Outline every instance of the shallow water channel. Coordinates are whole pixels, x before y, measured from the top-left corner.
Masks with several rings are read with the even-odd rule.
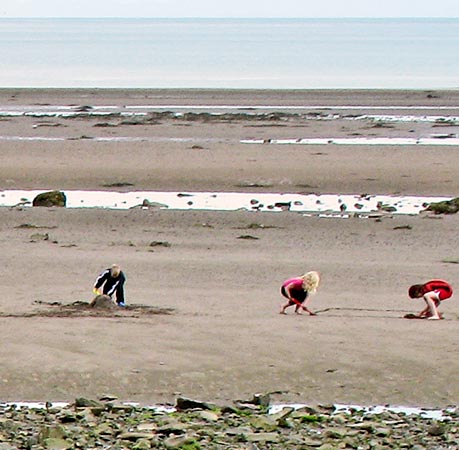
[[[308,214],[321,214],[329,216],[346,217],[350,214],[358,214],[367,215],[388,212],[394,214],[418,214],[426,209],[428,204],[451,199],[451,197],[428,197],[373,195],[304,194],[292,193],[252,193],[230,192],[174,192],[140,191],[125,192],[101,191],[65,190],[66,202],[66,208],[98,208],[115,209],[150,208],[181,210],[196,210],[235,211],[240,210],[274,212],[290,211]],[[47,190],[5,190],[0,192],[0,206],[6,207],[19,206],[32,206],[33,199],[39,194]]]

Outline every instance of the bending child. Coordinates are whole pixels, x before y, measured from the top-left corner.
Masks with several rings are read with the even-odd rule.
[[[421,318],[425,318],[431,320],[436,320],[441,319],[440,313],[438,311],[438,307],[441,301],[448,299],[453,295],[453,290],[450,284],[444,280],[436,279],[423,284],[419,284],[411,286],[408,291],[409,297],[413,299],[422,297],[426,303],[426,307],[417,315],[414,317]]]
[[[309,294],[316,292],[320,282],[320,276],[318,272],[312,271],[299,277],[291,278],[283,282],[281,289],[281,294],[288,299],[281,307],[280,314],[286,314],[285,311],[287,307],[295,305],[295,313],[300,314],[300,308],[312,315],[316,314],[307,308],[307,306],[310,301]]]
[[[94,285],[93,292],[97,295],[104,294],[109,296],[112,298],[115,294],[117,306],[125,307],[124,290],[124,284],[126,280],[125,276],[123,272],[118,264],[113,264],[111,267],[103,271],[97,278]]]

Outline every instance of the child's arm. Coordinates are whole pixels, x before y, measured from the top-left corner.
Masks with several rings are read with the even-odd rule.
[[[297,305],[297,309],[298,311],[298,308],[302,308],[305,311],[309,313],[309,315],[317,315],[309,309],[308,309],[306,305],[309,303],[310,299],[311,298],[307,298],[303,303],[301,303],[292,297],[292,301]],[[296,311],[298,314],[299,314],[298,312]]]
[[[314,312],[309,309],[308,309],[307,305],[308,305],[311,299],[312,298],[308,296],[304,302],[303,302],[302,306],[305,311],[309,313],[309,315],[317,315]]]
[[[428,306],[422,310],[418,315],[418,317],[422,318],[426,317],[428,312],[429,312],[429,308]]]

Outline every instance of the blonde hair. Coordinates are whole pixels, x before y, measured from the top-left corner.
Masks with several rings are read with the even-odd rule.
[[[113,277],[117,277],[120,274],[121,270],[119,265],[117,264],[112,264],[111,269],[111,274]]]
[[[316,292],[320,282],[320,276],[318,272],[314,271],[311,271],[306,273],[302,276],[301,277],[303,280],[303,289],[307,292],[312,293]]]

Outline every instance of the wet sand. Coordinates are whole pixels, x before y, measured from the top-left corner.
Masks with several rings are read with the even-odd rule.
[[[281,213],[138,210],[125,211],[24,208],[0,208],[1,241],[3,258],[3,295],[0,301],[1,340],[0,400],[71,400],[77,396],[95,397],[109,393],[125,400],[153,403],[171,402],[179,394],[204,400],[221,401],[251,397],[254,392],[273,392],[277,401],[442,406],[458,403],[459,389],[454,382],[457,370],[455,334],[459,313],[455,298],[440,305],[446,319],[438,322],[402,319],[403,314],[422,310],[422,300],[408,300],[407,286],[441,276],[457,285],[458,216],[385,216],[380,219],[327,219],[286,212]],[[457,196],[459,157],[457,147],[419,146],[295,146],[240,144],[243,139],[298,139],[312,137],[425,137],[437,133],[459,133],[458,125],[420,122],[378,124],[369,120],[315,120],[292,116],[282,120],[244,118],[256,105],[363,106],[351,114],[367,113],[385,105],[401,107],[392,114],[458,115],[459,92],[360,91],[105,91],[1,90],[0,107],[54,105],[77,107],[103,105],[243,105],[239,117],[95,117],[89,114],[74,118],[21,116],[0,118],[1,137],[58,138],[63,140],[0,140],[0,188],[4,189],[75,189],[192,191],[351,193]],[[25,317],[48,307],[35,301],[68,303],[92,300],[92,285],[98,272],[118,261],[127,274],[127,303],[174,309],[172,314],[105,317]],[[285,278],[314,269],[323,273],[323,283],[311,304],[320,313],[315,317],[278,314],[280,284]],[[98,137],[146,139],[142,141],[98,142]],[[423,111],[406,109],[415,106],[440,107]]]

